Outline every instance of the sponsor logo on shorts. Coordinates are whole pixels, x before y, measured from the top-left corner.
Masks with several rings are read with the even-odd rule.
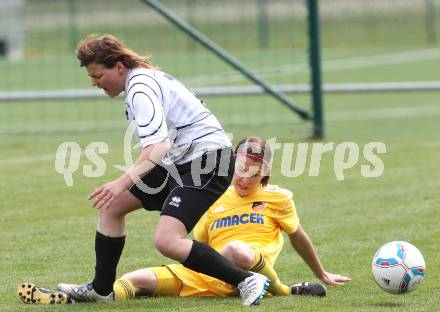
[[[176,196],[174,196],[169,203],[169,205],[176,206],[174,207],[179,207],[179,206],[181,202],[182,201],[180,197]]]

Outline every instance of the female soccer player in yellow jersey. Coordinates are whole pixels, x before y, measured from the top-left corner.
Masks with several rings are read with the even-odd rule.
[[[241,141],[235,151],[236,161],[232,185],[209,209],[195,226],[194,235],[196,239],[208,244],[230,261],[242,269],[260,273],[270,279],[269,292],[273,295],[301,295],[326,296],[326,288],[318,283],[301,283],[288,286],[281,283],[273,267],[283,245],[282,231],[287,234],[292,245],[319,279],[324,283],[330,285],[341,285],[350,280],[348,277],[327,272],[322,266],[309,238],[300,225],[290,191],[268,184],[270,174],[268,164],[272,157],[270,148],[263,139],[251,137]],[[144,295],[171,296],[215,296],[219,297],[238,296],[237,290],[232,286],[215,278],[193,271],[179,264],[171,264],[166,266],[141,269],[124,275],[113,284],[116,301]],[[25,282],[18,287],[18,295],[24,302],[45,304],[56,303],[72,303],[73,298],[66,293],[48,290]]]
[[[255,137],[250,137],[241,141],[235,150],[236,158],[235,171],[231,187],[210,208],[198,222],[193,233],[197,240],[207,243],[229,260],[245,270],[261,273],[271,280],[269,292],[274,295],[303,295],[326,296],[326,288],[320,284],[307,282],[288,286],[281,283],[273,267],[283,245],[282,231],[287,234],[291,244],[308,265],[316,277],[328,285],[341,285],[351,280],[349,277],[327,272],[321,264],[310,239],[299,223],[291,192],[274,185],[268,185],[270,173],[268,165],[272,157],[270,149],[265,140]],[[124,275],[114,283],[115,299],[122,300],[144,295],[171,296],[238,296],[235,288],[219,280],[203,274],[195,272],[179,264],[173,264],[164,266],[141,269]]]

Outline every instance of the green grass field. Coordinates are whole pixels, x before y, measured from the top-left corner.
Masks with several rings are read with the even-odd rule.
[[[435,91],[367,94],[325,95],[326,142],[356,142],[361,148],[368,142],[384,142],[388,153],[381,155],[385,168],[383,175],[376,178],[363,178],[360,165],[368,164],[362,156],[354,167],[344,172],[346,180],[338,181],[333,170],[334,152],[323,154],[319,177],[308,176],[309,160],[304,174],[294,179],[281,175],[281,151],[276,151],[271,182],[292,190],[302,225],[312,239],[323,264],[328,271],[348,275],[353,280],[344,287],[329,287],[328,298],[268,298],[251,310],[266,311],[439,311],[440,265],[438,246],[440,212],[440,162],[440,106]],[[94,236],[97,214],[86,198],[95,187],[121,174],[113,165],[123,165],[123,136],[126,125],[121,99],[82,100],[73,100],[0,103],[0,232],[3,239],[0,245],[0,311],[146,311],[247,311],[238,298],[212,299],[144,298],[114,305],[96,304],[79,304],[72,306],[29,306],[21,303],[15,292],[17,286],[25,280],[52,289],[60,282],[85,282],[91,279],[94,268]],[[437,81],[440,56],[437,43],[429,45],[425,39],[424,11],[402,13],[390,6],[389,10],[373,15],[342,17],[330,14],[322,19],[323,82],[327,83],[360,82]],[[248,84],[243,78],[169,26],[144,19],[146,23],[133,27],[127,20],[143,21],[141,13],[145,6],[136,1],[137,6],[126,11],[126,1],[78,1],[77,36],[92,32],[114,32],[141,53],[152,54],[154,62],[191,86]],[[26,10],[29,21],[27,60],[14,63],[0,59],[0,91],[78,89],[90,89],[87,77],[74,58],[72,38],[76,36],[68,24],[67,1],[28,1]],[[271,26],[270,48],[259,50],[256,43],[255,20],[251,17],[231,19],[223,23],[216,19],[216,10],[208,15],[202,10],[196,12],[196,25],[263,77],[274,84],[308,83],[305,22],[283,14]],[[312,127],[268,96],[206,97],[205,101],[237,143],[243,136],[254,135],[275,139],[281,143],[314,142],[309,139]],[[387,294],[377,287],[371,275],[371,259],[383,242],[403,240],[413,243],[423,253],[427,266],[425,280],[416,292],[400,296]],[[152,239],[158,214],[138,211],[127,217],[127,240],[117,275],[143,267],[162,265],[170,262],[155,250]],[[106,174],[98,178],[83,177],[82,168],[91,163],[82,155],[79,169],[73,175],[74,187],[68,187],[55,169],[54,161],[58,146],[65,141],[78,142],[83,150],[91,142],[100,141],[108,143],[109,153],[102,156],[107,163]],[[275,267],[283,282],[290,283],[316,279],[292,248],[287,243]],[[310,96],[303,95],[292,98],[309,111]],[[104,2],[108,5],[109,16],[99,19]],[[138,38],[156,38],[155,44]],[[289,8],[290,1],[277,1]],[[206,1],[207,7],[216,3]],[[333,13],[328,6],[324,12]]]
[[[384,141],[388,152],[382,156],[385,167],[384,174],[377,178],[363,178],[360,173],[360,165],[366,163],[362,158],[355,167],[346,171],[344,181],[337,181],[333,169],[333,153],[324,154],[319,177],[310,177],[305,174],[297,178],[285,178],[280,173],[280,153],[276,154],[272,181],[292,190],[302,224],[313,240],[323,263],[329,271],[348,275],[354,280],[343,287],[330,287],[328,297],[324,299],[298,298],[269,298],[252,310],[337,311],[435,311],[440,304],[437,293],[439,287],[438,230],[440,174],[437,167],[440,156],[440,144],[438,139],[440,110],[434,93],[410,93],[404,94],[348,95],[326,96],[327,136],[325,142],[353,141],[362,146],[369,141]],[[123,164],[122,147],[123,128],[119,131],[48,134],[2,135],[0,143],[2,154],[0,161],[1,180],[0,195],[2,199],[0,225],[3,241],[1,245],[2,262],[0,297],[2,311],[52,311],[55,307],[25,306],[16,297],[15,288],[23,280],[54,288],[59,281],[84,282],[91,278],[94,264],[93,246],[96,212],[88,203],[87,195],[95,187],[119,174],[111,165]],[[383,243],[392,240],[406,240],[416,245],[424,254],[427,265],[426,279],[415,293],[400,296],[386,294],[375,285],[370,272],[370,262],[375,251]],[[54,170],[54,158],[57,147],[64,141],[77,141],[83,149],[92,141],[103,141],[109,144],[109,154],[103,156],[107,164],[107,174],[100,178],[86,178],[81,174],[82,166],[90,163],[82,157],[80,169],[74,174],[74,187],[66,187],[62,176]],[[117,273],[170,262],[156,252],[152,244],[152,235],[158,214],[139,211],[127,218],[127,242]],[[75,306],[57,308],[77,311],[100,310],[163,311],[178,310],[199,311],[244,310],[239,299],[201,299],[145,298],[111,306],[100,304],[79,304]],[[278,142],[307,142],[306,131],[300,129],[299,124],[277,123],[272,122],[253,127],[229,127],[236,141],[245,135],[260,135],[268,138],[276,137]],[[285,246],[276,267],[282,280],[288,283],[296,281],[316,280],[290,246]]]

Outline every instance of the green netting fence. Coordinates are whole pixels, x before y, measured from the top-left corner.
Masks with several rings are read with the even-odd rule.
[[[116,0],[3,0],[0,6],[0,94],[4,96],[0,103],[0,133],[78,130],[111,129],[125,126],[122,99],[82,98],[82,92],[93,92],[84,69],[79,67],[74,55],[75,46],[79,39],[90,33],[111,33],[123,39],[126,44],[142,54],[151,55],[151,60],[195,90],[213,91],[220,87],[225,91],[221,96],[206,95],[204,99],[226,127],[292,124],[299,129],[308,127],[301,119],[269,96],[256,94],[244,96],[227,91],[248,88],[253,85],[240,74],[172,25],[141,1],[135,0],[120,1]],[[437,13],[440,3],[435,0],[397,0],[393,1],[334,0],[320,2],[322,47],[324,79],[326,83],[433,81],[436,76],[432,71],[423,71],[424,64],[431,69],[432,64],[424,63],[412,75],[404,76],[400,70],[389,70],[385,76],[376,66],[392,66],[408,60],[438,60],[438,34],[439,24]],[[310,86],[309,45],[307,33],[307,6],[305,0],[221,0],[165,0],[161,2],[232,54],[256,74],[275,86]],[[310,112],[311,99],[306,90],[290,96],[299,104]],[[45,92],[61,92],[59,97],[51,100],[37,98]],[[18,99],[31,91],[31,100]]]

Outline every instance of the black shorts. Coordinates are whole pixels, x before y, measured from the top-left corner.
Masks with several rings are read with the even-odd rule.
[[[161,211],[161,215],[168,215],[176,218],[184,223],[189,234],[198,221],[201,217],[209,208],[226,190],[230,185],[234,172],[235,160],[231,148],[227,148],[206,153],[200,157],[188,163],[168,167],[161,165],[156,166],[140,181],[129,189],[132,194],[141,201],[145,209],[151,211]]]

